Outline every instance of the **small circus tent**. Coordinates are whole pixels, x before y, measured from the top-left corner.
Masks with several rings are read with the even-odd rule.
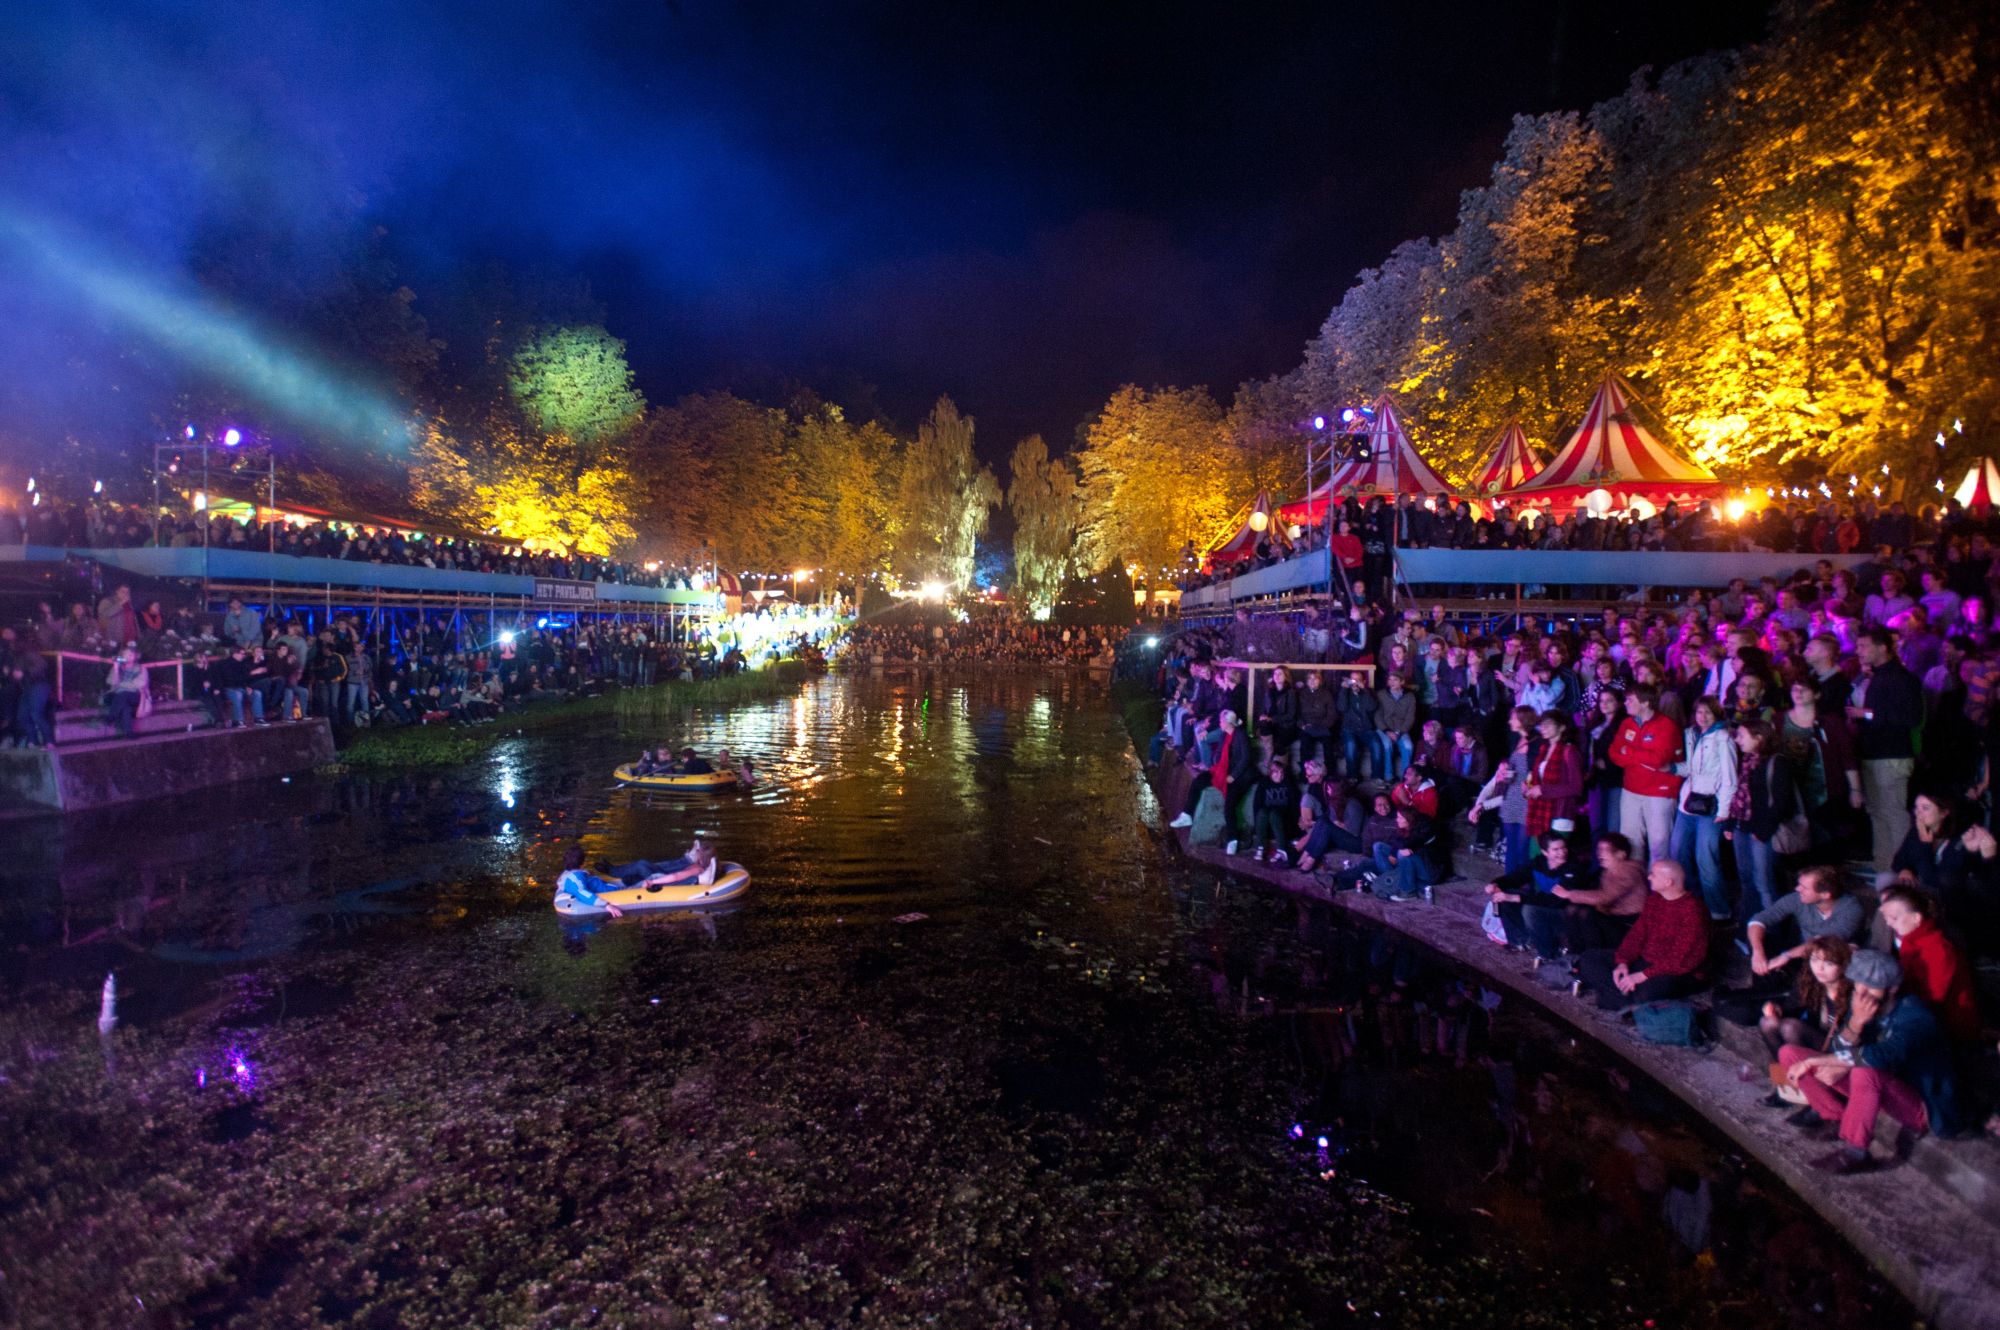
[[[1706,469],[1667,445],[1637,417],[1633,387],[1616,374],[1608,374],[1598,387],[1575,433],[1543,470],[1502,496],[1516,504],[1545,504],[1552,508],[1582,508],[1589,493],[1600,488],[1611,493],[1613,510],[1627,508],[1640,499],[1653,506],[1722,496],[1727,487]]]
[[[1958,503],[1968,510],[1979,506],[2000,507],[2000,470],[1992,459],[1988,458],[1980,461],[1971,468],[1953,494]]]
[[[1328,494],[1338,499],[1352,494],[1364,498],[1377,494],[1390,497],[1400,494],[1431,496],[1447,494],[1451,486],[1418,453],[1403,426],[1391,395],[1385,394],[1375,402],[1369,437],[1370,457],[1365,461],[1336,462],[1328,479],[1304,498],[1279,508],[1278,514],[1285,522],[1309,525],[1324,520]]]
[[[1543,468],[1543,463],[1533,450],[1517,417],[1510,417],[1490,441],[1474,474],[1473,487],[1479,495],[1492,495],[1519,487],[1535,477]]]
[[[1236,563],[1254,556],[1257,544],[1270,532],[1275,524],[1271,514],[1271,502],[1267,491],[1260,491],[1241,525],[1233,535],[1207,552],[1203,559],[1203,568],[1208,569]]]

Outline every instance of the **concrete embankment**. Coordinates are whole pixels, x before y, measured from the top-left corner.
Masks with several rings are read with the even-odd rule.
[[[1871,1174],[1839,1179],[1812,1166],[1834,1147],[1786,1124],[1786,1114],[1763,1107],[1767,1055],[1753,1033],[1717,1021],[1723,1042],[1706,1052],[1643,1043],[1619,1018],[1546,982],[1528,957],[1492,943],[1479,927],[1485,887],[1499,867],[1484,855],[1458,854],[1455,879],[1436,887],[1432,903],[1394,903],[1367,893],[1332,892],[1323,879],[1188,843],[1187,832],[1167,830],[1163,837],[1176,853],[1245,883],[1317,899],[1410,938],[1442,956],[1481,974],[1494,989],[1532,1003],[1600,1044],[1683,1101],[1809,1203],[1941,1330],[2000,1330],[2000,1146],[1987,1137],[1949,1142],[1897,1136],[1885,1115],[1874,1152],[1886,1164]],[[1191,774],[1170,761],[1151,779],[1162,810],[1180,809]]]

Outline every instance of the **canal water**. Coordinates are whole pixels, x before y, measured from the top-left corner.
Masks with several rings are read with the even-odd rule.
[[[1645,1087],[1529,1012],[1320,907],[1235,888],[1172,860],[1107,682],[1076,674],[876,672],[813,681],[792,698],[717,715],[672,712],[508,739],[464,770],[389,778],[328,774],[0,834],[0,1323],[28,1326],[1383,1326],[1910,1325],[1910,1315],[1819,1222]],[[592,861],[672,856],[699,835],[754,874],[752,893],[732,912],[565,926],[548,907],[561,844],[580,836]],[[753,754],[769,783],[750,795],[678,799],[615,789],[611,767],[658,742]]]

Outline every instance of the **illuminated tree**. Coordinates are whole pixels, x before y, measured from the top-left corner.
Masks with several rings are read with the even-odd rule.
[[[508,392],[530,428],[545,435],[563,435],[587,450],[594,450],[637,425],[646,406],[635,388],[623,341],[610,335],[602,326],[563,326],[538,330],[515,351],[508,369]]]
[[[603,556],[626,554],[635,535],[630,506],[635,480],[622,466],[603,459],[590,459],[563,435],[524,434],[503,420],[492,422],[475,441],[456,438],[437,421],[428,425],[411,472],[411,497],[420,509],[463,529],[491,532],[505,541]]]
[[[973,451],[974,419],[961,415],[949,396],[940,397],[904,456],[895,505],[894,564],[897,572],[909,581],[941,581],[960,591],[972,582],[976,541],[986,526],[992,509],[1001,502],[1000,485],[990,469],[980,467]]]
[[[885,569],[890,547],[892,494],[888,483],[894,474],[897,443],[887,430],[873,420],[856,427],[836,404],[812,403],[791,427],[791,453],[798,471],[796,511],[789,525],[796,565],[825,570],[817,584],[823,592],[832,586],[838,573],[856,577]]]
[[[1128,384],[1113,395],[1087,428],[1085,445],[1078,458],[1081,475],[1080,572],[1087,573],[1130,561],[1148,569],[1176,565],[1184,546],[1192,541],[1198,552],[1220,537],[1233,508],[1229,469],[1222,445],[1222,414],[1205,389],[1162,388],[1149,391]]]
[[[1025,603],[1034,610],[1045,610],[1053,605],[1067,578],[1075,554],[1078,484],[1074,471],[1063,459],[1050,457],[1045,443],[1039,435],[1032,435],[1018,443],[1010,458],[1007,503],[1015,524],[1014,563],[1017,586]]]
[[[684,397],[672,407],[651,412],[631,449],[643,499],[642,522],[647,550],[665,557],[693,562],[702,559],[706,540],[721,570],[771,571],[793,566],[799,552],[793,536],[802,490],[784,414],[726,392]]]

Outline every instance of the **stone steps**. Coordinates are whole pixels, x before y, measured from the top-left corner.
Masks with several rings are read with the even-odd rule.
[[[156,700],[150,714],[134,719],[134,735],[181,733],[210,727],[213,722],[207,709],[198,701]],[[58,711],[55,721],[55,741],[58,746],[118,738],[117,729],[106,719],[102,708],[78,708]]]

